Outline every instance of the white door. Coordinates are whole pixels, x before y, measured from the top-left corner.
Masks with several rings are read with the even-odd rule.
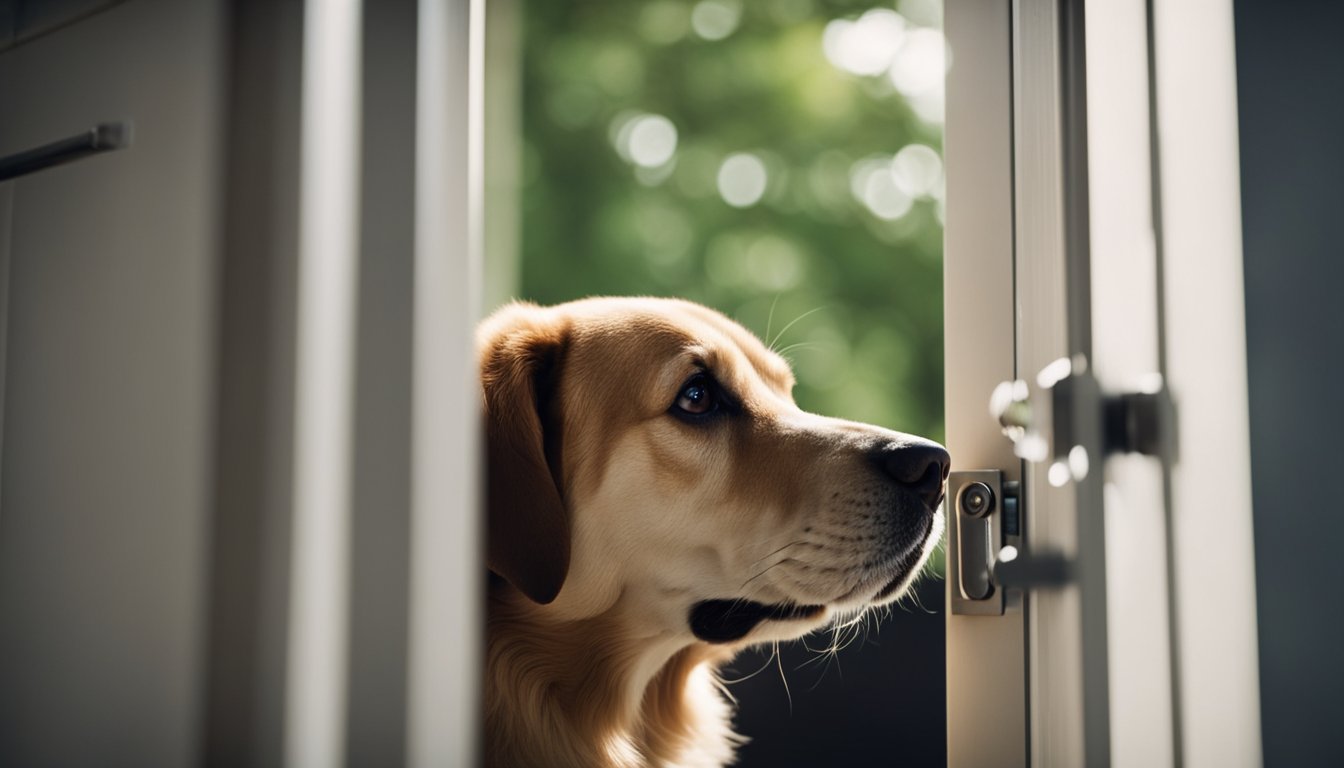
[[[948,81],[946,302],[948,440],[954,459],[948,510],[948,677],[949,765],[1256,765],[1260,762],[1244,341],[1240,265],[1235,96],[1230,2],[1019,0],[947,3],[946,28],[954,62]]]

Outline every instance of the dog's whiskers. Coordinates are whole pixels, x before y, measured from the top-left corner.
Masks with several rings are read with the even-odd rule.
[[[791,692],[782,665],[782,658],[779,652],[779,645],[777,640],[773,644],[773,654],[776,661],[781,680],[784,686],[789,706],[790,715],[792,713],[792,703]]]
[[[825,304],[803,313],[792,321],[785,325],[777,335],[772,340],[768,342],[767,347],[773,351],[777,342],[783,337],[785,333],[797,323],[803,319],[825,308]]]
[[[821,347],[819,342],[797,342],[776,350],[776,353],[782,357],[786,356],[788,352],[797,349],[807,349]]]
[[[806,540],[797,540],[784,545],[754,561],[752,564],[754,566],[767,559],[791,547],[808,543]]]
[[[739,590],[744,588],[750,583],[763,576],[771,570],[779,566],[789,562],[794,561],[794,559],[790,557],[786,557],[767,567],[745,581],[739,588]]]
[[[800,664],[797,669],[824,662],[819,675],[812,689],[820,685],[833,664],[842,678],[843,674],[839,653],[858,641],[868,642],[875,625],[871,620],[875,618],[872,606],[863,606],[854,615],[842,620],[838,620],[829,627],[831,638],[830,644],[823,648],[814,648],[803,638],[803,646],[815,656]],[[889,615],[889,605],[887,609]]]
[[[770,331],[772,326],[774,313],[781,294],[780,293],[776,293],[771,305],[767,320],[767,327],[763,338],[768,339],[770,338]]]
[[[737,684],[753,678],[770,666],[774,660],[773,655],[766,658],[765,662],[756,670],[744,676],[733,680],[721,679],[719,680],[724,686]],[[777,652],[777,643],[776,645],[776,654]]]

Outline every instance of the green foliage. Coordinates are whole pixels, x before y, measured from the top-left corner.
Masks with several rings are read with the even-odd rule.
[[[853,193],[855,168],[867,157],[887,162],[906,145],[921,144],[941,152],[941,125],[925,122],[886,76],[855,76],[830,63],[823,51],[823,31],[831,19],[855,19],[873,4],[840,0],[710,0],[708,10],[680,0],[561,2],[557,0],[525,0],[522,44],[523,154],[521,297],[547,304],[599,293],[680,296],[715,307],[772,341],[792,360],[799,380],[795,399],[806,409],[942,439],[942,226],[935,194],[915,199],[909,212],[891,221],[880,218]],[[621,127],[636,114],[664,115],[676,128],[675,156],[657,169],[641,167],[620,155]],[[724,158],[743,151],[755,155],[768,173],[768,185],[759,203],[733,208],[719,193],[716,178]],[[737,23],[723,39],[707,40],[690,28],[693,11],[724,27],[724,14],[738,13]]]

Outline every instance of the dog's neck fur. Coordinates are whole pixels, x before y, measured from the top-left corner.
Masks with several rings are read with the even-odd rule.
[[[575,621],[557,621],[506,584],[496,583],[490,588],[485,693],[487,766],[587,766],[619,768],[642,766],[720,766],[731,762],[741,739],[730,730],[730,706],[717,688],[716,667],[734,656],[735,650],[698,642],[687,634],[632,631],[631,608],[619,603],[599,616]]]

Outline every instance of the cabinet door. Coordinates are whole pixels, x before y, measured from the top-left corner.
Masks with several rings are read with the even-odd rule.
[[[219,14],[215,3],[129,0],[21,42],[0,55],[0,157],[46,144],[110,120],[129,121],[135,133],[131,147],[52,167],[0,184],[5,209],[0,240],[8,276],[4,298],[3,457],[0,461],[0,764],[181,766],[195,762],[200,713],[207,588],[215,352],[215,249]]]

